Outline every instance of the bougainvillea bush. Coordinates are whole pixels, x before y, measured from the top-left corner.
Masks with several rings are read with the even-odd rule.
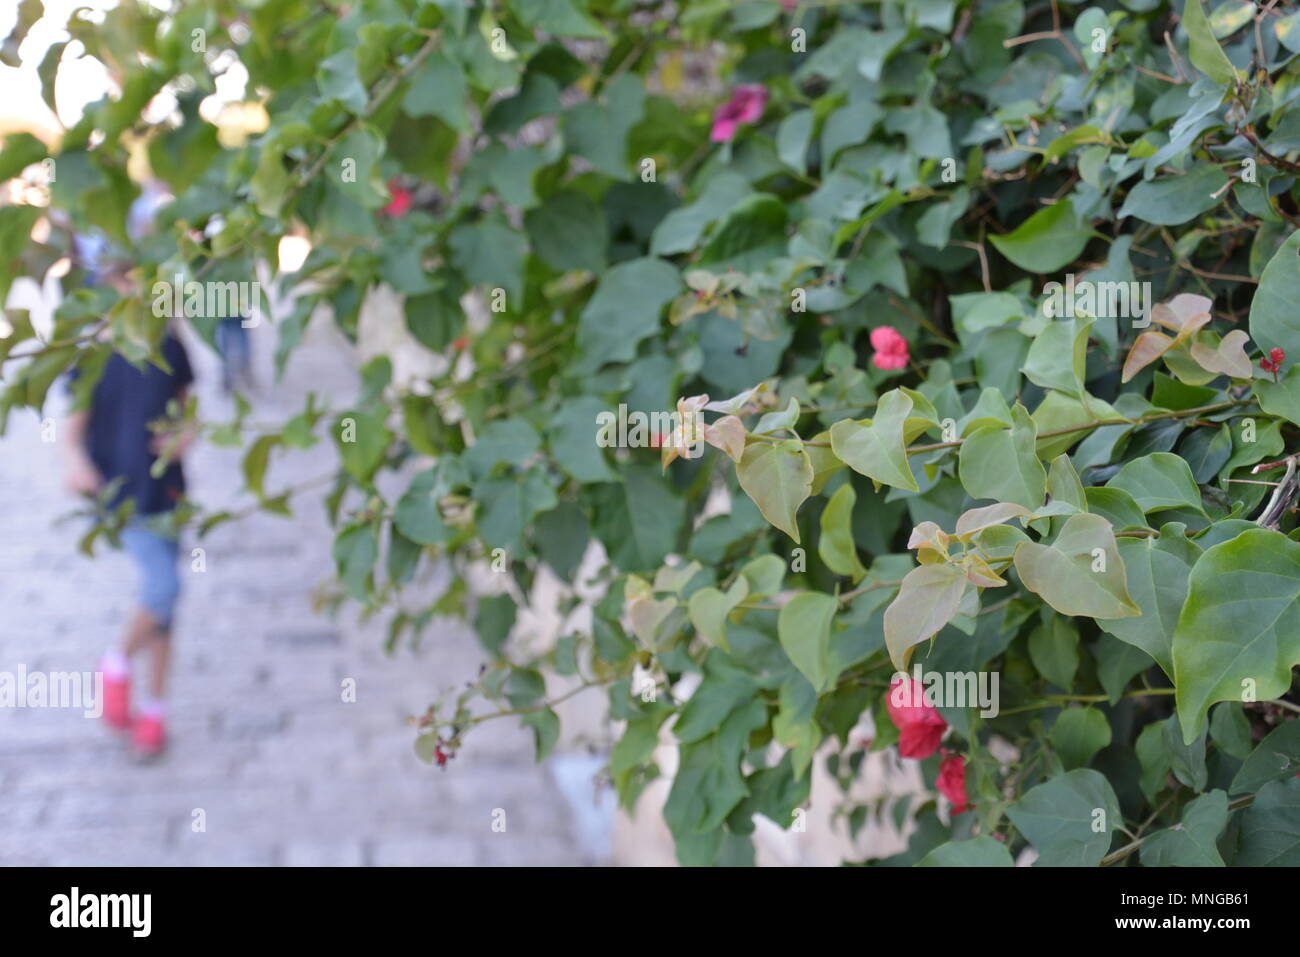
[[[0,209],[6,276],[62,256],[63,231],[29,242],[36,220],[55,210],[126,243],[125,212],[138,188],[127,158],[142,153],[176,200],[159,215],[170,227],[134,248],[138,297],[69,288],[53,337],[40,343],[17,313],[4,340],[4,408],[40,408],[50,382],[73,363],[92,370],[109,347],[144,361],[162,332],[149,295],[156,279],[246,280],[289,233],[310,239],[309,290],[275,325],[280,361],[289,361],[308,315],[321,304],[350,337],[366,294],[382,283],[402,297],[387,319],[448,360],[432,380],[394,381],[388,358],[364,366],[362,399],[345,409],[322,395],[279,431],[251,419],[205,423],[213,440],[247,442],[248,501],[278,512],[320,507],[298,490],[265,487],[266,463],[319,440],[338,445],[338,471],[325,504],[337,528],[338,598],[387,618],[397,647],[451,613],[473,621],[489,664],[468,690],[431,689],[415,750],[450,773],[484,719],[523,720],[544,756],[559,737],[558,698],[604,694],[616,736],[607,773],[627,809],[656,776],[660,741],[678,751],[664,814],[683,864],[750,863],[756,816],[797,829],[817,761],[850,793],[869,749],[918,765],[925,793],[890,809],[843,800],[848,830],[891,811],[912,835],[906,851],[883,864],[1300,865],[1300,564],[1295,456],[1300,449],[1300,20],[1291,4],[946,0],[895,2],[635,2],[631,0],[267,0],[183,4],[173,16],[125,1],[98,24],[78,22],[41,67],[49,97],[60,56],[96,56],[118,86],[52,148],[26,135],[6,139],[0,175],[36,177],[53,155],[49,205]],[[543,578],[560,582],[566,630],[539,658],[513,628]],[[240,130],[203,120],[198,105],[236,60],[249,72]],[[456,574],[438,601],[415,603],[409,583],[440,561]],[[195,504],[181,515],[200,533],[227,519]],[[207,337],[213,320],[187,317]]]

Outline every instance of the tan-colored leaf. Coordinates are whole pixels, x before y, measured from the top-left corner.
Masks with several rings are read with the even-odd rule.
[[[1232,330],[1225,335],[1215,350],[1198,341],[1192,344],[1190,350],[1191,357],[1205,370],[1239,379],[1248,379],[1253,377],[1253,366],[1243,346],[1250,338],[1243,330]]]
[[[974,535],[986,528],[1005,523],[1011,519],[1033,513],[1024,506],[1014,503],[996,503],[992,505],[968,510],[960,516],[956,524],[955,537],[960,540],[967,541]]]
[[[1174,345],[1174,340],[1157,331],[1151,330],[1142,333],[1137,337],[1124,362],[1122,373],[1122,382],[1128,382],[1142,369],[1158,359]]]
[[[978,587],[1000,587],[1006,585],[1006,581],[977,553],[973,551],[967,551],[961,558],[960,565],[967,580]]]
[[[772,385],[773,380],[766,380],[753,387],[727,399],[710,402],[703,407],[707,410],[736,415],[743,415],[775,406],[778,400]]]
[[[746,440],[746,429],[741,419],[731,414],[721,418],[704,428],[704,440],[724,452],[735,462],[739,462],[743,454]]]
[[[1150,316],[1154,322],[1176,332],[1181,332],[1196,320],[1205,317],[1204,321],[1195,322],[1195,328],[1199,328],[1208,322],[1212,303],[1209,298],[1194,294],[1179,294],[1168,302],[1155,305]]]
[[[948,546],[952,538],[932,521],[924,521],[914,528],[907,544],[908,549],[933,550],[945,558],[948,554]]]

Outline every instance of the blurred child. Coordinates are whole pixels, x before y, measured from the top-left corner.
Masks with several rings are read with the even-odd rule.
[[[68,488],[76,494],[94,494],[114,479],[124,480],[110,505],[115,508],[130,499],[135,511],[122,533],[122,543],[138,569],[140,584],[137,606],[127,623],[122,649],[107,651],[100,665],[104,675],[104,719],[112,728],[131,731],[134,751],[145,758],[159,754],[165,743],[163,699],[170,656],[170,643],[175,608],[180,594],[178,540],[161,533],[150,519],[175,508],[184,491],[184,478],[179,458],[193,437],[182,435],[176,458],[157,479],[150,473],[164,440],[149,425],[165,418],[171,399],[183,406],[193,377],[187,352],[169,329],[160,348],[169,372],[151,364],[140,370],[118,354],[111,355],[85,409],[71,413],[65,443]],[[133,721],[130,704],[131,658],[145,650],[151,664],[147,694]],[[119,267],[106,278],[120,289],[125,282],[125,271]]]

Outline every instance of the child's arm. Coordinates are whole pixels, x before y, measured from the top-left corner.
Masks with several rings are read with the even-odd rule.
[[[64,455],[66,475],[66,484],[69,490],[76,494],[95,494],[103,484],[103,480],[88,453],[85,440],[90,412],[84,409],[71,413],[66,424],[66,440],[62,444]]]

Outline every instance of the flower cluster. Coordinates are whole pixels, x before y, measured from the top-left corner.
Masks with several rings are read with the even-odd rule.
[[[906,758],[924,759],[939,751],[943,757],[936,783],[937,788],[952,804],[955,815],[975,808],[968,800],[966,789],[966,758],[938,746],[949,725],[926,698],[922,683],[909,678],[899,678],[892,683],[886,701],[887,713],[899,731],[899,755]]]

